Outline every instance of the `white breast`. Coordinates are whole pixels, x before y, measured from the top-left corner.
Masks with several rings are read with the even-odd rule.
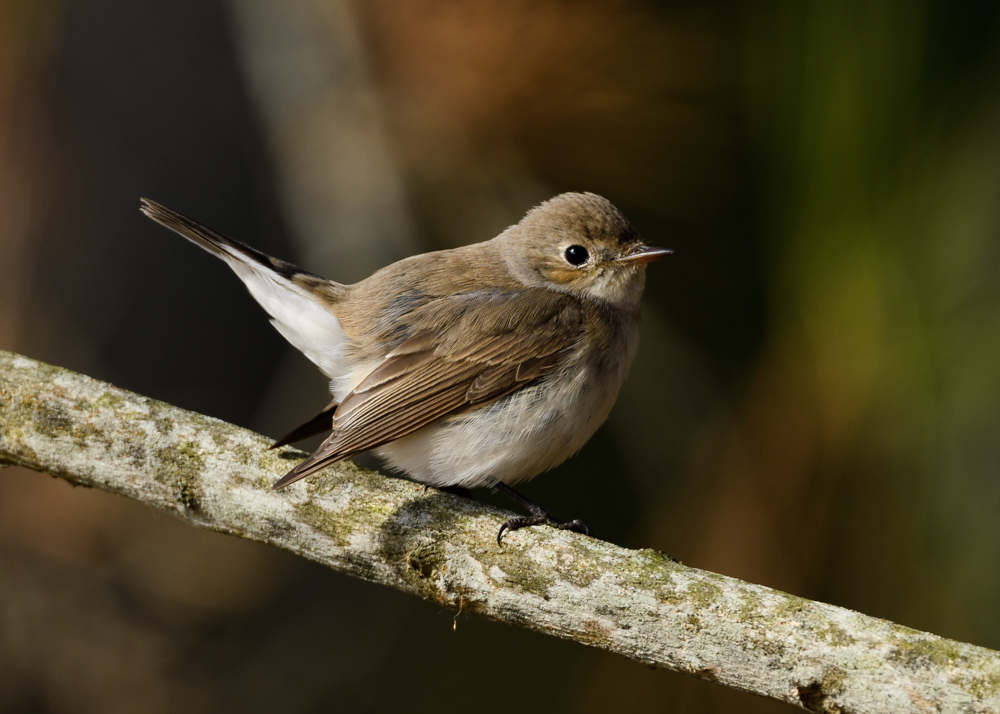
[[[381,447],[377,452],[394,468],[421,482],[436,486],[488,487],[498,481],[509,484],[529,479],[559,464],[577,452],[607,417],[615,401],[627,366],[600,374],[590,360],[578,357],[533,385],[479,408],[441,421]]]

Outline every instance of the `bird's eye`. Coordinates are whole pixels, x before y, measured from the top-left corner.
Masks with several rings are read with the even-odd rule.
[[[585,247],[578,245],[571,245],[565,250],[564,257],[571,265],[578,266],[586,262],[589,258],[589,253]]]

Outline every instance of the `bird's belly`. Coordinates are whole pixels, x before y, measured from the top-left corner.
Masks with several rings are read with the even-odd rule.
[[[621,381],[594,378],[590,370],[580,370],[573,376],[564,373],[558,378],[549,378],[481,407],[443,420],[381,447],[378,452],[393,468],[404,472],[417,481],[436,486],[489,486],[498,481],[510,484],[529,479],[557,465],[577,452],[606,418],[617,396]]]

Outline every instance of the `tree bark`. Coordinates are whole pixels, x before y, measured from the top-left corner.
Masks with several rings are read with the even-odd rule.
[[[510,533],[499,548],[494,535],[509,514],[469,500],[342,463],[278,493],[269,486],[304,454],[289,448],[268,452],[269,440],[250,431],[129,392],[79,374],[0,351],[0,464],[18,465],[149,503],[197,526],[274,545],[356,577],[388,585],[453,608],[608,650],[650,666],[679,671],[818,712],[1000,712],[1000,653],[918,631],[880,619],[686,566],[655,550],[630,550],[578,534],[541,527]]]

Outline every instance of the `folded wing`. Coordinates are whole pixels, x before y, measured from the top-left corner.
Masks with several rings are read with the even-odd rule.
[[[527,385],[551,370],[578,339],[584,318],[579,304],[563,296],[545,291],[527,290],[503,295],[491,295],[487,303],[477,299],[473,317],[440,325],[426,325],[392,351],[338,406],[333,415],[331,436],[311,455],[275,484],[276,490],[312,474],[337,461],[396,440],[449,415],[492,401]],[[456,312],[430,305],[426,317]],[[454,296],[443,300],[465,301],[469,296]],[[415,322],[422,323],[420,314],[415,315]]]

